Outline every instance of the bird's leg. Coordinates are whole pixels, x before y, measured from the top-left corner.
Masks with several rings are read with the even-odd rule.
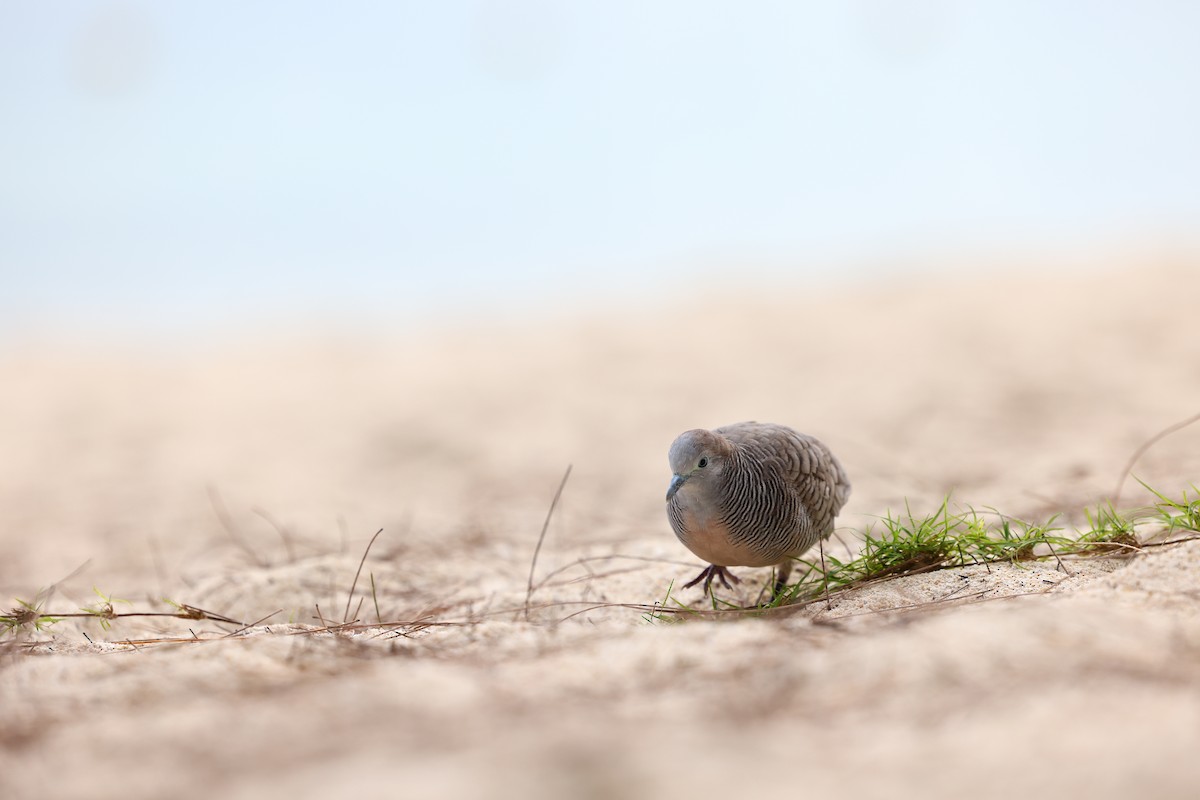
[[[775,598],[780,597],[783,593],[787,586],[787,582],[793,566],[793,561],[789,558],[780,563],[777,567],[776,575],[773,589]]]
[[[704,580],[703,592],[712,595],[711,586],[714,578],[718,579],[723,586],[730,591],[733,587],[730,582],[739,584],[741,580],[729,572],[724,566],[710,565],[703,570],[691,581],[684,585],[684,589],[690,588]]]
[[[822,580],[827,610],[832,610],[832,605],[829,593],[829,578],[826,566],[824,550],[823,548],[824,538],[819,541],[822,575]]]

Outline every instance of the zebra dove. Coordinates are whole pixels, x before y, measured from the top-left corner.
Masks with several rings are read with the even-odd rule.
[[[683,588],[689,588],[703,580],[706,594],[716,578],[728,589],[739,580],[727,571],[728,566],[760,567],[778,565],[775,586],[776,595],[783,590],[794,559],[834,531],[834,519],[848,499],[851,487],[844,469],[823,442],[782,425],[752,422],[743,422],[711,430],[696,429],[683,432],[670,447],[669,461],[673,476],[666,495],[668,519],[680,542],[710,565]]]

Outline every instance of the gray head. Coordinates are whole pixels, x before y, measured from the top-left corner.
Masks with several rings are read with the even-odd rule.
[[[724,470],[732,445],[722,436],[709,430],[695,429],[685,432],[677,437],[670,448],[668,458],[673,475],[666,497],[668,503],[686,482],[691,482],[697,486],[705,485]]]

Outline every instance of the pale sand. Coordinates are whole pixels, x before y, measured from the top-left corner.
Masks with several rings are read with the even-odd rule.
[[[604,606],[561,621],[593,603],[652,603],[701,565],[672,538],[663,513],[667,445],[680,430],[752,418],[788,423],[824,438],[845,464],[856,487],[841,524],[857,527],[907,499],[926,511],[952,489],[957,501],[1034,517],[1077,512],[1110,491],[1128,455],[1155,431],[1200,410],[1200,270],[1148,262],[1105,274],[1014,277],[697,297],[622,312],[430,329],[425,334],[269,336],[196,348],[17,343],[0,352],[0,591],[25,599],[89,561],[48,603],[56,611],[93,601],[92,585],[147,610],[162,595],[248,621],[285,609],[246,636],[208,644],[128,648],[86,642],[220,631],[212,622],[118,621],[112,629],[60,623],[33,652],[0,654],[0,797],[611,797],[806,796],[832,792],[851,797],[1197,797],[1200,771],[1200,542],[1133,558],[970,568],[904,578],[770,619],[650,625],[636,611]],[[315,608],[338,620],[363,547],[382,526],[358,591],[373,573],[384,618],[470,620],[472,625],[429,628],[410,637],[282,635],[316,624]],[[1137,465],[1137,475],[1170,493],[1200,481],[1200,424],[1162,441]],[[505,610],[523,605],[530,557],[551,496],[568,462],[575,466],[538,562],[538,579],[564,569],[535,594],[531,622]],[[232,543],[205,487],[214,486],[244,547]],[[766,572],[741,569],[744,601],[762,584]],[[1130,481],[1125,504],[1146,500]],[[370,598],[359,617],[376,619]]]

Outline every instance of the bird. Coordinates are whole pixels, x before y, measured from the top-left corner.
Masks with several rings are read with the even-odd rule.
[[[777,567],[774,589],[777,597],[785,587],[794,559],[834,532],[834,520],[849,498],[852,486],[842,465],[822,441],[783,425],[748,421],[708,430],[695,428],[679,435],[670,446],[668,457],[672,476],[666,495],[667,516],[679,542],[710,565],[683,587],[687,589],[703,581],[703,592],[711,595],[714,578],[728,590],[740,580],[727,571],[729,566]]]

